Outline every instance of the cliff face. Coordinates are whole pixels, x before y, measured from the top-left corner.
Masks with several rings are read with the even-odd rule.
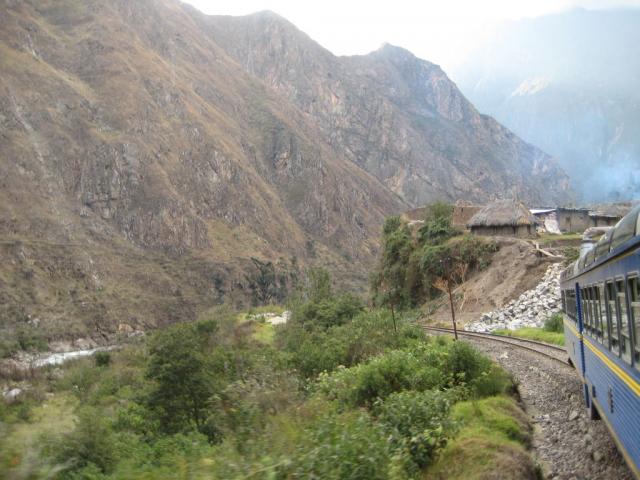
[[[565,179],[548,157],[474,110],[439,68],[391,46],[367,57],[335,58],[283,20],[268,14],[236,20],[206,17],[173,0],[28,0],[3,0],[0,21],[0,331],[22,322],[36,325],[51,338],[89,335],[110,338],[114,333],[192,318],[205,307],[224,301],[241,304],[256,296],[254,277],[259,272],[253,258],[273,262],[274,290],[257,296],[282,296],[306,264],[321,263],[334,271],[342,285],[362,287],[376,252],[379,230],[385,216],[433,198],[465,198],[480,200],[514,187],[522,199],[562,198]]]
[[[571,196],[566,175],[548,155],[521,140],[492,119],[479,114],[438,66],[417,58],[404,49],[388,45],[366,56],[335,57],[285,20],[268,11],[245,17],[198,17],[214,39],[249,72],[283,94],[317,123],[329,143],[343,152],[353,162],[373,175],[413,206],[437,199],[484,201],[495,196],[514,195],[533,203],[566,202]]]

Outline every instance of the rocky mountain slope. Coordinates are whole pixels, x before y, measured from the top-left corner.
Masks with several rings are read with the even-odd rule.
[[[637,87],[640,77],[640,61],[636,46],[640,40],[640,9],[584,10],[578,9],[560,14],[508,23],[476,51],[453,75],[463,91],[480,110],[494,116],[520,136],[555,156],[565,170],[571,174],[574,190],[579,193],[584,201],[607,201],[640,198],[640,94]]]
[[[333,270],[344,285],[363,286],[377,248],[379,230],[385,216],[433,198],[465,198],[480,200],[514,189],[522,199],[555,201],[567,198],[566,177],[545,154],[527,144],[489,118],[479,115],[438,68],[390,46],[370,56],[346,59],[333,57],[283,20],[268,14],[238,20],[207,17],[174,0],[28,0],[2,0],[0,22],[0,329],[38,330],[50,339],[88,335],[109,340],[114,334],[195,317],[204,308],[220,302],[263,301],[283,295],[306,265],[319,262]],[[274,25],[260,35],[242,24]],[[266,291],[260,276],[272,285]]]
[[[402,48],[386,45],[369,55],[337,58],[284,19],[269,11],[243,17],[214,16],[204,17],[191,10],[215,40],[249,72],[283,94],[317,123],[329,143],[343,151],[347,158],[373,175],[414,206],[437,199],[485,201],[492,195],[515,194],[532,203],[567,201],[569,197],[567,177],[546,154],[521,140],[491,118],[480,114],[438,66],[418,58]]]

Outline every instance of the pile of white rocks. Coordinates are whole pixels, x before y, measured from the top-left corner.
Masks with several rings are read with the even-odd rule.
[[[281,315],[276,313],[265,313],[250,315],[247,318],[250,320],[268,323],[272,325],[278,325],[287,323],[290,317],[291,313],[290,311],[284,311]]]
[[[549,266],[541,282],[533,289],[527,291],[514,300],[510,301],[504,308],[483,314],[480,319],[465,326],[465,330],[479,332],[489,332],[500,329],[508,329],[513,330],[523,327],[542,327],[546,319],[551,315],[561,311],[561,299],[559,283],[560,274],[563,268],[562,264],[556,263]]]

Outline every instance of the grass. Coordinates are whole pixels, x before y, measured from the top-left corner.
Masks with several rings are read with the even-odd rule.
[[[252,308],[246,312],[240,313],[236,316],[236,322],[241,323],[248,321],[250,317],[252,317],[259,320],[259,315],[271,314],[282,315],[286,310],[285,306],[277,305],[266,305]],[[272,345],[275,337],[275,330],[274,326],[264,321],[252,321],[253,325],[253,331],[252,338],[257,341],[265,345]]]
[[[253,339],[265,345],[272,345],[275,337],[275,329],[273,325],[266,323],[256,323],[254,328]]]
[[[577,233],[571,233],[558,235],[552,234],[547,233],[539,236],[536,241],[542,246],[557,244],[571,243],[575,242],[580,243],[582,239],[582,235]]]
[[[251,315],[255,315],[271,313],[281,315],[287,309],[281,305],[266,305],[264,306],[260,306],[251,308],[247,313],[247,316]]]
[[[469,480],[494,479],[538,479],[538,469],[527,451],[531,438],[526,415],[512,398],[498,396],[477,401],[473,400],[458,403],[453,407],[452,417],[459,426],[459,431],[443,450],[435,463],[426,470],[423,479]]]
[[[62,393],[54,396],[40,405],[34,406],[29,409],[29,420],[7,424],[0,423],[0,478],[51,478],[56,470],[55,466],[48,465],[41,453],[43,443],[50,442],[57,438],[64,432],[72,431],[75,424],[74,410],[78,402],[72,394]]]
[[[531,327],[525,327],[515,330],[502,329],[493,331],[493,333],[500,335],[515,337],[539,341],[562,346],[564,345],[564,335],[563,333],[547,331],[541,328]]]

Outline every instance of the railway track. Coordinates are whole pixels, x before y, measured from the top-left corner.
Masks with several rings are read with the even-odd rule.
[[[563,364],[569,366],[568,357],[564,348],[559,346],[533,340],[514,337],[510,337],[489,333],[471,332],[462,330],[458,330],[458,336],[477,338],[509,345],[518,348],[530,351],[546,357]],[[453,329],[441,327],[436,327],[420,325],[420,327],[429,332],[434,332],[442,334],[447,334],[454,335]]]
[[[512,374],[517,383],[520,397],[534,425],[532,441],[533,453],[542,466],[544,478],[556,480],[577,478],[588,480],[615,478],[619,480],[632,480],[633,477],[616,447],[604,422],[590,422],[583,400],[583,385],[574,369],[568,362],[568,356],[562,347],[532,340],[476,332],[458,331],[458,335],[467,339],[478,349]],[[420,325],[425,331],[439,335],[453,335],[453,329]],[[505,350],[511,350],[510,355],[505,355]]]

